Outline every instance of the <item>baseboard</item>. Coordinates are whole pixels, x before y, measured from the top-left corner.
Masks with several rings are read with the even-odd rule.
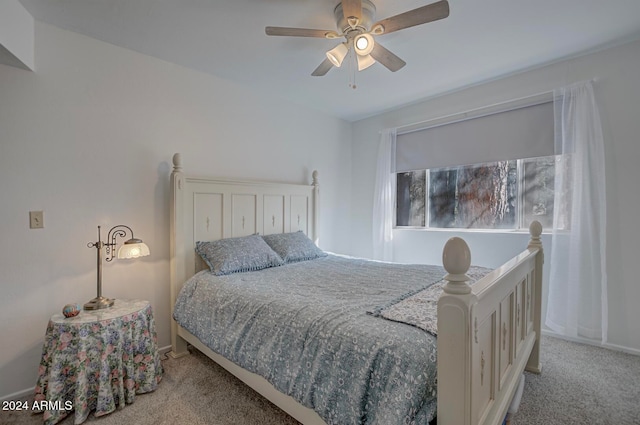
[[[22,401],[34,395],[35,387],[36,386],[29,388],[4,396],[0,396],[0,402],[15,400],[15,401],[20,400]]]
[[[164,347],[159,347],[158,350],[159,354],[164,357],[163,358],[164,360],[167,356],[167,352],[168,353],[171,351],[172,347],[173,346],[169,345]]]
[[[634,355],[640,356],[640,350],[628,347],[615,344],[607,343],[602,343],[585,338],[579,337],[571,337],[560,334],[552,330],[548,329],[543,329],[541,333],[545,335],[569,341],[589,345],[595,346],[612,350],[617,351],[623,352]]]
[[[640,349],[636,349],[618,345],[614,344],[606,343],[602,346],[610,349],[617,351],[625,352],[626,353],[635,355],[640,356]]]

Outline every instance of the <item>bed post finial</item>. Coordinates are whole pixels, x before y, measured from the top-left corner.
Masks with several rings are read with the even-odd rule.
[[[529,247],[542,248],[542,244],[540,236],[541,236],[543,228],[540,222],[535,220],[530,223],[529,232],[531,236],[531,239],[529,243]]]
[[[443,250],[443,265],[448,274],[443,278],[448,281],[443,287],[444,292],[451,294],[467,294],[471,292],[471,287],[467,282],[471,279],[466,274],[469,269],[471,262],[471,257],[470,250],[466,242],[462,239],[458,237],[453,237],[448,240]]]
[[[182,162],[181,155],[180,153],[176,153],[173,155],[173,159],[174,171],[182,171]]]
[[[318,175],[319,175],[317,170],[314,170],[312,173],[312,186],[316,187],[319,186]]]

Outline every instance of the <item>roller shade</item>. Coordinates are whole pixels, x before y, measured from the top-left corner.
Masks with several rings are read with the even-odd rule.
[[[396,172],[411,171],[462,165],[466,165],[554,155],[554,118],[553,101],[543,103],[444,124],[397,135],[396,152]]]

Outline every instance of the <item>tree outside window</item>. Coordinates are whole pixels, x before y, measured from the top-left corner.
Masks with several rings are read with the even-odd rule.
[[[540,221],[545,228],[552,228],[554,211],[555,166],[569,166],[567,161],[558,156],[551,156],[521,160],[501,161],[492,163],[397,173],[396,223],[398,227],[454,228],[477,229],[515,229],[526,228],[533,219]]]

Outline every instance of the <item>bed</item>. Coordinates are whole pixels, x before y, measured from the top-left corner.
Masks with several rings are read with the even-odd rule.
[[[443,249],[443,266],[387,264],[331,254],[247,272],[213,276],[195,249],[197,241],[212,241],[300,234],[317,243],[320,193],[317,171],[311,185],[237,181],[185,176],[180,154],[175,154],[171,179],[171,308],[180,323],[172,321],[172,357],[187,355],[190,343],[303,424],[362,423],[428,423],[437,414],[438,424],[501,424],[524,369],[539,373],[540,302],[543,255],[540,240],[541,226],[535,222],[530,226],[531,240],[525,250],[495,270],[470,267],[470,254],[464,241],[454,237]],[[437,312],[437,326],[431,329],[396,315],[422,295]],[[248,318],[236,320],[236,311],[248,310]],[[330,286],[340,280],[346,286]]]

